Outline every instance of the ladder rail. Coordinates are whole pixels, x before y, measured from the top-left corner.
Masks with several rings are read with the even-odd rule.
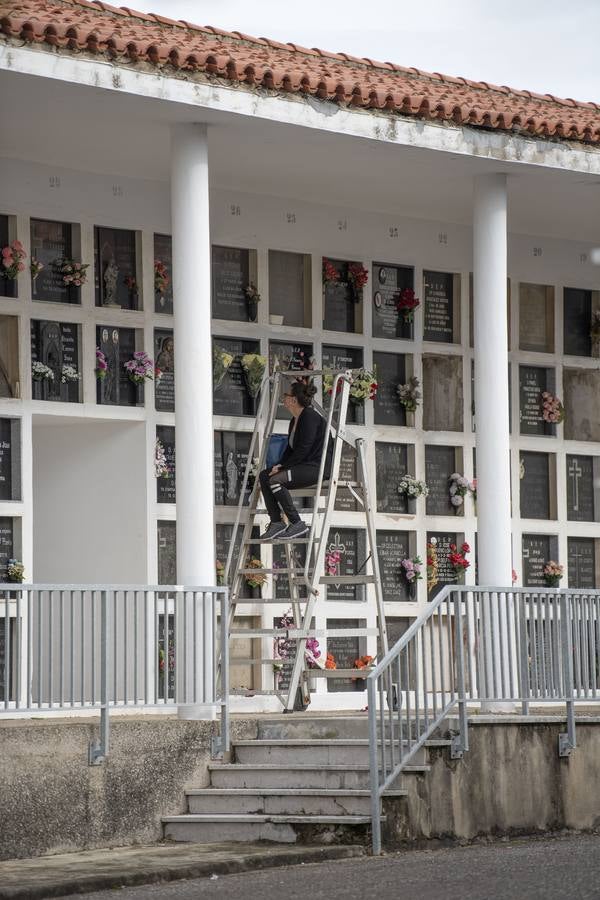
[[[319,593],[317,587],[324,567],[326,546],[326,538],[329,532],[329,523],[334,510],[337,491],[337,477],[341,458],[343,425],[347,412],[350,385],[348,377],[343,373],[338,373],[333,381],[332,400],[328,421],[332,420],[338,395],[338,384],[342,385],[340,394],[338,427],[333,449],[330,478],[323,516],[321,522],[319,538],[314,552],[313,575],[309,577],[308,552],[304,575],[308,585],[308,600],[305,607],[303,628],[309,629]],[[306,639],[299,638],[297,645],[297,651],[290,680],[287,710],[292,712],[295,693],[299,685],[305,658]],[[320,494],[325,457],[323,454],[321,463],[320,480],[317,490],[317,498]],[[313,518],[313,526],[316,520],[316,514]],[[326,445],[329,439],[327,435]]]
[[[387,629],[379,563],[376,540],[376,529],[374,519],[374,513],[367,475],[367,464],[365,452],[365,441],[361,438],[357,443],[357,465],[360,469],[357,473],[358,479],[362,484],[363,488],[364,508],[367,526],[367,535],[370,547],[371,564],[374,577],[374,586],[377,614],[380,632],[380,637],[382,649],[382,656],[386,655],[388,651]]]

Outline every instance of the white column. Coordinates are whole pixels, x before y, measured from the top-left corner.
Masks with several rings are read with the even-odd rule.
[[[176,426],[177,560],[178,584],[210,586],[215,584],[214,493],[212,408],[211,287],[211,255],[209,213],[209,181],[207,129],[202,123],[173,126],[171,137],[171,202],[173,258]],[[197,718],[214,718],[214,708],[209,704],[213,694],[212,669],[206,662],[213,651],[214,635],[202,625],[211,621],[210,609],[198,610],[196,635],[192,636],[192,625],[186,639],[195,641],[201,662],[191,674],[199,702],[193,708],[180,706],[180,714]]]
[[[505,175],[495,174],[475,177],[473,229],[473,259],[476,441],[478,566],[478,582],[483,586],[511,587],[512,582],[510,483],[510,456],[507,332],[507,188]],[[486,675],[492,696],[500,696],[500,690],[491,686],[493,671],[499,672],[501,664],[508,674],[507,639],[504,611],[497,608],[486,609],[487,628],[484,637]],[[487,706],[490,711],[506,709],[505,703]]]
[[[512,580],[510,487],[507,327],[507,204],[506,175],[487,175],[475,178],[473,230],[473,256],[476,443],[478,542],[478,578],[481,585],[511,586]]]

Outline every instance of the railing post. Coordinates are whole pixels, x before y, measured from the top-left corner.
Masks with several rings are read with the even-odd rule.
[[[372,850],[373,855],[381,855],[381,836],[379,774],[377,747],[377,693],[376,688],[377,684],[376,677],[372,674],[367,679],[368,712],[369,718],[369,758],[370,774],[371,808]],[[385,741],[385,733],[382,733],[382,741]]]
[[[574,705],[573,652],[573,635],[571,619],[571,596],[566,592],[560,595],[563,669],[563,679],[567,718],[567,733],[559,733],[558,742],[559,757],[568,757],[576,745],[576,739]]]
[[[451,758],[462,758],[463,754],[469,749],[468,736],[468,722],[465,683],[465,668],[463,634],[462,617],[462,592],[454,590],[454,611],[455,633],[456,663],[456,670],[458,694],[459,716],[459,734],[453,738],[451,749]]]
[[[109,670],[108,663],[108,605],[107,590],[101,590],[101,597],[100,655],[101,700],[100,739],[92,741],[89,746],[89,765],[99,765],[108,757],[109,743],[109,712],[108,679]]]

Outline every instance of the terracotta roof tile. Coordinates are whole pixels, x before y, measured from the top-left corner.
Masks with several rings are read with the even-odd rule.
[[[310,94],[322,100],[354,107],[502,131],[515,130],[547,138],[600,144],[600,105],[496,85],[355,56],[250,36],[240,31],[230,32],[211,26],[204,26],[93,0],[0,0],[0,39],[46,45],[59,52],[100,54],[128,66],[149,63],[175,77],[216,78],[265,90]]]

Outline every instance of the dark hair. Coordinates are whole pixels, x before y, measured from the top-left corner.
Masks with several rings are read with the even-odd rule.
[[[292,383],[290,387],[290,393],[298,402],[301,406],[305,408],[310,406],[313,398],[317,391],[316,388],[312,382],[308,383],[300,380]]]

